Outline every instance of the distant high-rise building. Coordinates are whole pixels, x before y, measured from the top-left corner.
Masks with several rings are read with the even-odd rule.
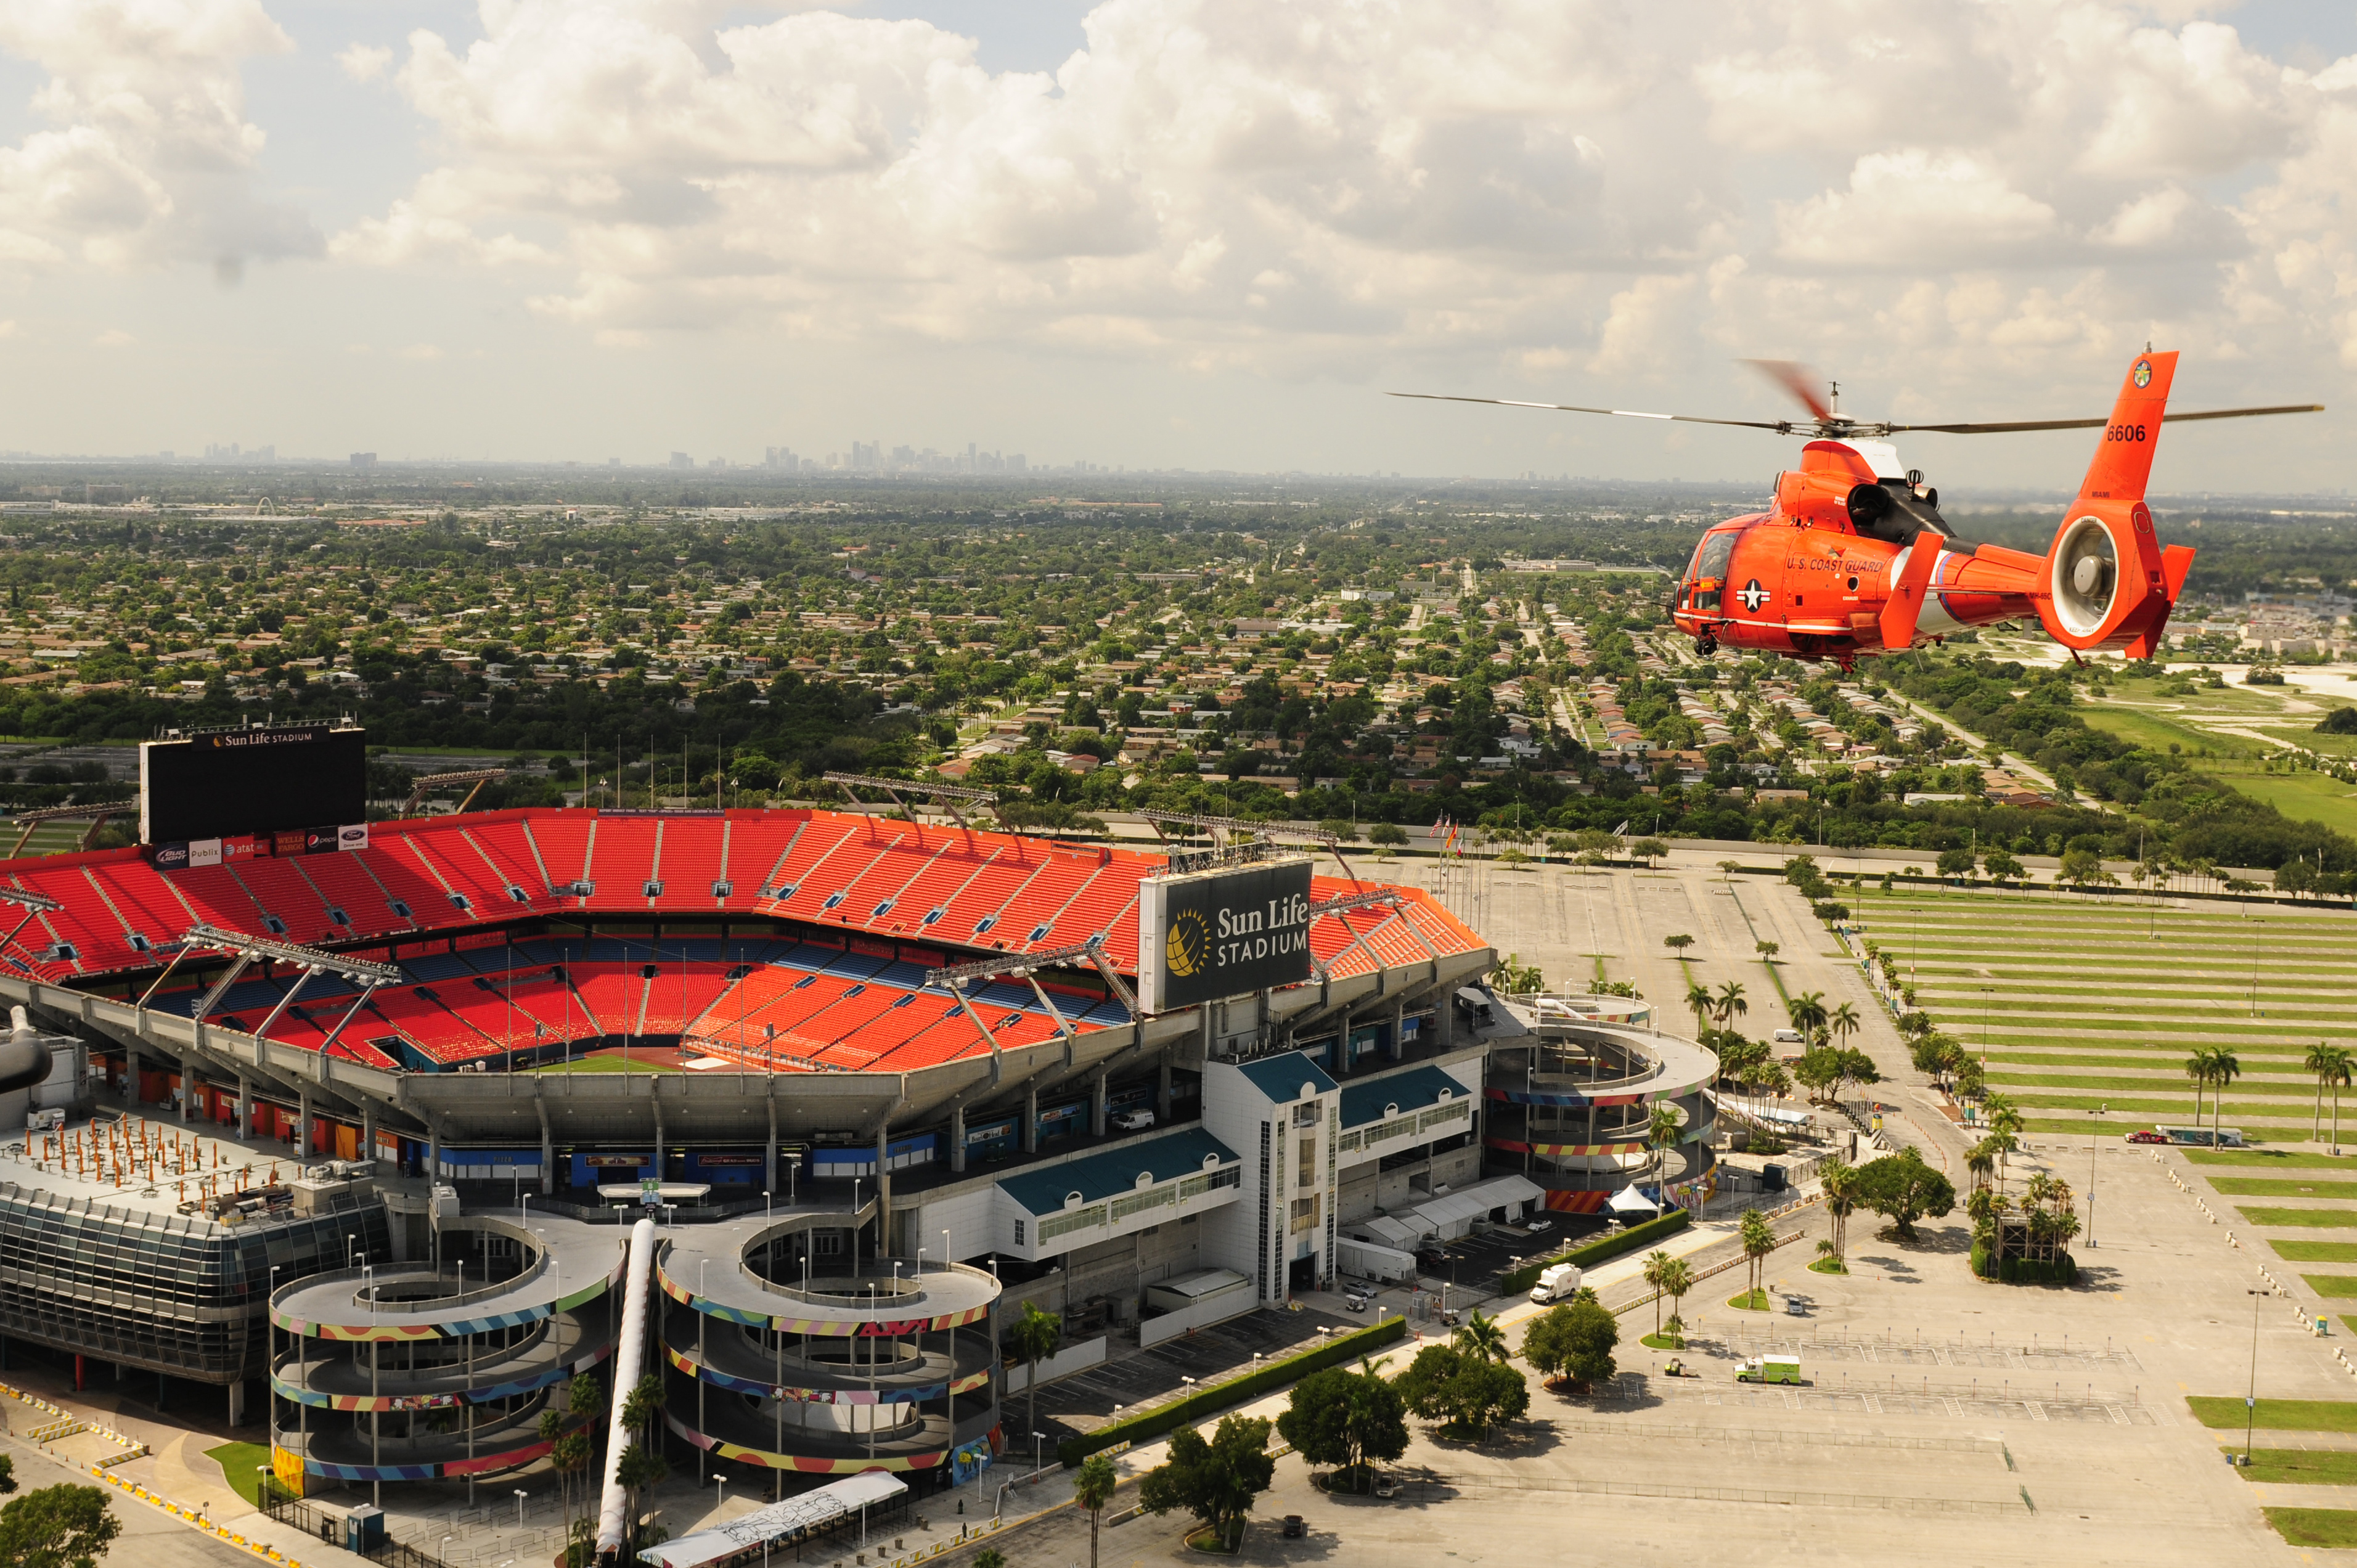
[[[726,469],[729,466],[728,460],[724,456],[716,456],[707,460],[706,467],[716,469]]]
[[[684,452],[674,451],[670,454],[669,467],[674,469],[692,469],[694,466],[692,456]]]
[[[369,452],[354,452],[350,455],[350,467],[355,469],[371,469],[378,466],[378,456],[374,451]]]
[[[802,466],[803,460],[799,459],[791,448],[782,446],[765,447],[765,465],[771,467],[782,469],[788,472],[798,472]]]
[[[1023,473],[1027,471],[1027,463],[1025,456],[1019,452],[1007,456],[1007,471],[1014,473]]]

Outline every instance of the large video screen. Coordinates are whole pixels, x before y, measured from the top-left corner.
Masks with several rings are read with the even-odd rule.
[[[1300,858],[1221,871],[1149,878],[1141,885],[1138,972],[1141,1005],[1151,1014],[1308,981],[1312,968],[1308,940],[1311,875],[1309,860]]]
[[[150,845],[356,824],[365,822],[366,761],[364,730],[317,725],[251,728],[142,744],[142,842]]]

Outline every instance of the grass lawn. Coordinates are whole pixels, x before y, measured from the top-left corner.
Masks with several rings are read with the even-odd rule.
[[[2246,1223],[2258,1226],[2357,1229],[2357,1209],[2333,1210],[2315,1208],[2269,1207],[2244,1207],[2239,1210]]]
[[[642,1057],[625,1059],[620,1055],[600,1055],[576,1058],[566,1063],[553,1063],[526,1070],[542,1073],[580,1072],[585,1073],[674,1073],[685,1070],[675,1066],[650,1061]]]
[[[1766,1312],[1770,1310],[1768,1294],[1764,1290],[1751,1290],[1728,1298],[1727,1303],[1728,1306],[1738,1310]]]
[[[2357,1297],[2357,1276],[2313,1274],[2302,1274],[2302,1278],[2319,1295],[2332,1298]]]
[[[2340,1263],[2357,1262],[2357,1242],[2275,1240],[2268,1243],[2286,1261],[2298,1262],[2330,1262]]]
[[[2357,1452],[2325,1450],[2268,1448],[2254,1447],[2251,1451],[2252,1464],[2247,1467],[2236,1466],[2244,1480],[2255,1483],[2339,1485],[2357,1484]],[[2222,1453],[2241,1454],[2240,1447],[2222,1447]]]
[[[2268,1523],[2292,1546],[2318,1548],[2357,1548],[2357,1510],[2269,1507],[2263,1509]]]
[[[230,1485],[249,1506],[260,1508],[256,1484],[256,1466],[271,1464],[271,1451],[266,1445],[233,1442],[205,1450],[206,1456],[212,1459],[221,1466]]]
[[[1848,1272],[1841,1260],[1829,1256],[1819,1258],[1806,1265],[1811,1272],[1832,1274],[1846,1274]]]
[[[2187,1150],[2185,1155],[2189,1163],[2202,1165],[2268,1165],[2279,1168],[2314,1169],[2345,1169],[2357,1176],[2357,1158],[2300,1153],[2286,1150],[2226,1149],[2222,1150]]]
[[[2222,1196],[2289,1197],[2309,1197],[2326,1198],[2357,1198],[2357,1182],[2339,1182],[2321,1180],[2303,1181],[2293,1178],[2222,1177],[2208,1176],[2211,1186]]]
[[[2357,1433],[2357,1401],[2304,1401],[2260,1399],[2255,1409],[2255,1427],[2271,1430]],[[2245,1424],[2244,1400],[2238,1396],[2188,1396],[2190,1411],[2201,1424],[2213,1429],[2240,1428]]]

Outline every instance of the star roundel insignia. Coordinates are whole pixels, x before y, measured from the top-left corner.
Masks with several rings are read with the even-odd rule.
[[[1756,613],[1771,596],[1755,577],[1749,581],[1738,596],[1747,609]]]
[[[2148,387],[2152,378],[2152,370],[2148,360],[2140,359],[2134,367],[2133,377],[2134,384],[2140,389]]]

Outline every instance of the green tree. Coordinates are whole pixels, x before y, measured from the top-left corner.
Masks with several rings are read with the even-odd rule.
[[[1731,980],[1722,983],[1713,1003],[1713,1010],[1723,1028],[1732,1028],[1735,1020],[1748,1013],[1748,1001],[1745,994],[1745,988],[1740,982]]]
[[[1672,1310],[1666,1326],[1670,1332],[1683,1336],[1682,1306],[1683,1297],[1694,1285],[1695,1278],[1691,1263],[1684,1258],[1672,1257],[1663,1267],[1659,1290],[1670,1299]]]
[[[1371,1461],[1397,1459],[1405,1453],[1409,1439],[1405,1400],[1394,1383],[1381,1376],[1377,1365],[1362,1361],[1360,1371],[1326,1368],[1294,1385],[1286,1411],[1276,1418],[1276,1431],[1309,1463],[1335,1466],[1340,1486],[1354,1492],[1366,1489]]]
[[[1523,1359],[1549,1383],[1564,1379],[1584,1391],[1612,1378],[1617,1370],[1613,1354],[1619,1336],[1618,1318],[1596,1301],[1592,1293],[1582,1291],[1573,1301],[1555,1305],[1527,1325],[1521,1348]]]
[[[33,1490],[0,1508],[0,1563],[8,1568],[91,1568],[121,1533],[121,1521],[113,1516],[109,1497],[101,1487],[68,1483]]]
[[[1844,1001],[1828,1015],[1828,1027],[1835,1037],[1846,1047],[1850,1037],[1862,1027],[1862,1019],[1852,1004]]]
[[[1231,1415],[1223,1417],[1208,1443],[1193,1426],[1178,1426],[1168,1441],[1166,1462],[1141,1478],[1140,1505],[1157,1515],[1183,1509],[1217,1532],[1222,1545],[1232,1552],[1240,1541],[1243,1522],[1255,1498],[1272,1485],[1275,1462],[1265,1447],[1272,1425],[1268,1420]]]
[[[1004,1553],[996,1547],[985,1547],[973,1559],[973,1568],[1006,1568],[1006,1560]]]
[[[1664,857],[1667,853],[1667,847],[1660,839],[1648,837],[1638,840],[1630,846],[1630,854],[1643,861],[1649,869],[1654,860]]]
[[[1448,1434],[1480,1439],[1499,1422],[1520,1418],[1527,1410],[1527,1386],[1522,1373],[1506,1364],[1467,1353],[1453,1345],[1432,1345],[1423,1348],[1395,1382],[1409,1411],[1423,1419],[1437,1421]]]
[[[625,1398],[622,1413],[622,1423],[625,1430],[638,1434],[641,1443],[651,1444],[653,1424],[663,1398],[662,1383],[659,1376],[651,1373],[641,1379]]]
[[[1882,1156],[1859,1167],[1857,1205],[1891,1220],[1900,1240],[1915,1240],[1914,1222],[1920,1219],[1945,1217],[1955,1206],[1955,1190],[1948,1177],[1923,1161],[1919,1150],[1910,1144],[1897,1154]]]
[[[1684,1001],[1695,1016],[1698,1034],[1708,1026],[1708,1022],[1715,1010],[1715,999],[1707,985],[1700,982],[1695,982],[1688,986]]]
[[[1788,1001],[1788,1012],[1793,1026],[1807,1041],[1815,1042],[1826,1026],[1828,1015],[1822,992],[1807,992]]]
[[[1781,950],[1781,943],[1771,940],[1760,940],[1755,942],[1755,950],[1765,962],[1772,963]]]
[[[1075,1474],[1073,1489],[1075,1503],[1089,1515],[1091,1532],[1091,1568],[1098,1568],[1100,1528],[1103,1511],[1118,1487],[1118,1473],[1110,1455],[1101,1453],[1088,1456]]]
[[[1026,1301],[1020,1316],[1011,1328],[1008,1337],[1017,1356],[1027,1362],[1028,1369],[1028,1431],[1039,1431],[1037,1420],[1038,1363],[1054,1355],[1061,1340],[1061,1321],[1057,1316],[1041,1310],[1035,1303]]]
[[[1370,842],[1379,845],[1394,846],[1407,843],[1409,835],[1402,826],[1390,822],[1375,823],[1369,831],[1368,837]]]
[[[1663,944],[1671,950],[1674,955],[1682,956],[1686,949],[1694,945],[1695,939],[1690,935],[1683,933],[1676,933],[1663,936]]]

